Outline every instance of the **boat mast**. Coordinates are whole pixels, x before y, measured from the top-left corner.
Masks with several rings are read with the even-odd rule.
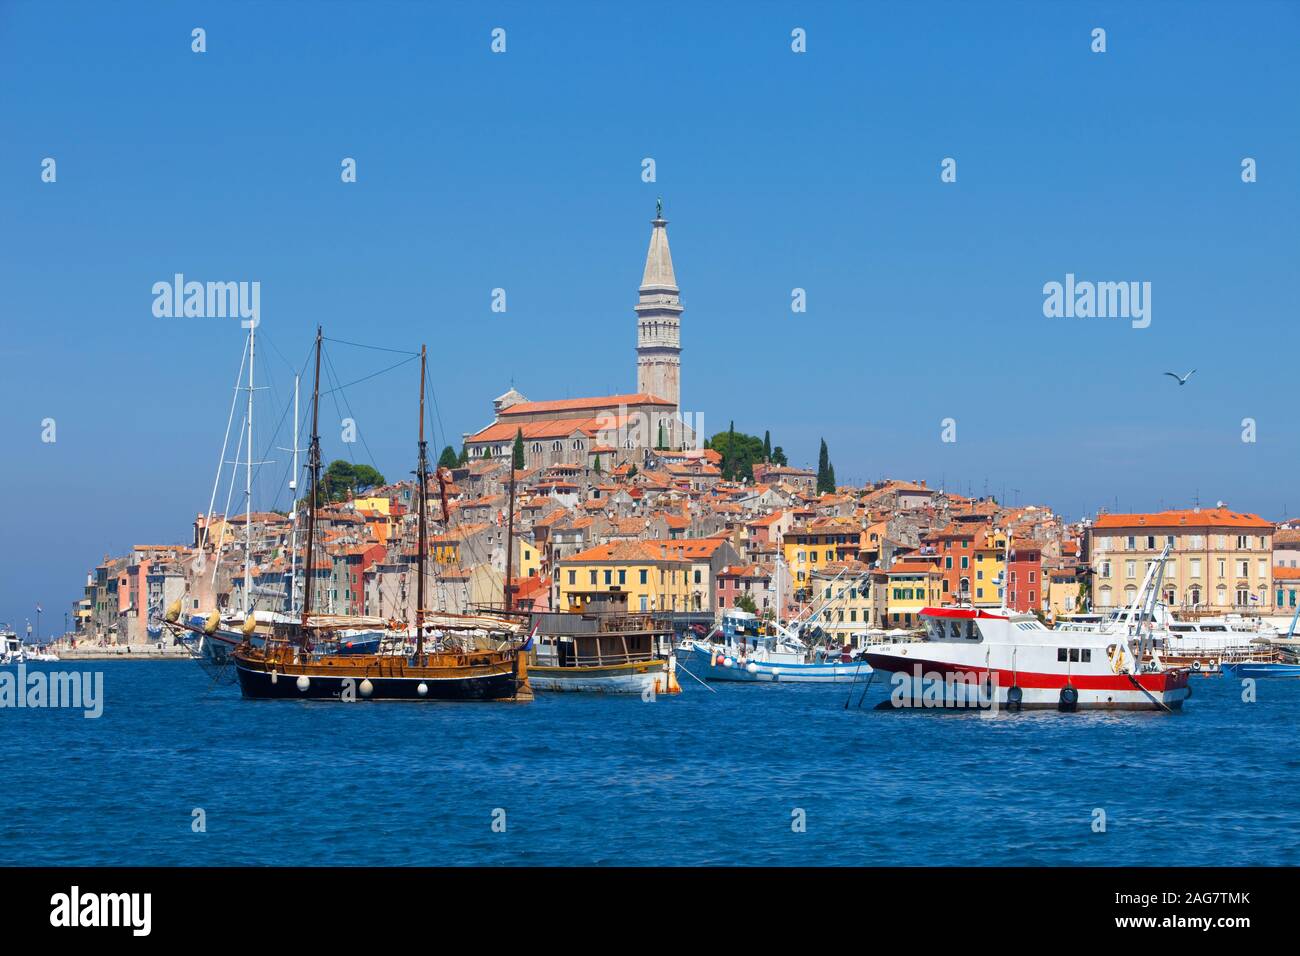
[[[322,335],[321,329],[318,325],[315,347],[315,370],[313,386],[312,411],[312,425],[308,455],[308,467],[310,474],[310,492],[308,508],[307,541],[305,559],[305,582],[301,622],[304,629],[311,613],[313,577],[313,555],[318,483],[320,475],[320,447],[318,429],[320,362]]]
[[[246,533],[244,579],[244,613],[245,617],[251,613],[252,607],[251,581],[252,541],[251,523],[253,416],[255,323],[249,323],[248,358],[248,374],[246,464],[245,497],[246,501],[245,528]]]
[[[417,591],[415,615],[415,623],[417,634],[416,647],[417,663],[423,662],[424,648],[423,620],[425,569],[427,542],[427,494],[428,476],[427,445],[424,434],[425,406],[426,347],[422,345],[420,354],[421,366],[420,383],[417,474],[418,485],[416,499],[418,508]]]
[[[292,615],[297,605],[296,578],[296,561],[298,526],[297,496],[296,492],[298,483],[299,453],[299,376],[295,374],[294,398],[293,457],[292,476],[289,483],[292,501],[291,510],[291,568],[288,612]]]
[[[507,522],[506,559],[506,564],[504,588],[504,609],[507,613],[513,610],[512,589],[511,581],[513,569],[513,522],[515,506],[515,495],[516,491],[515,470],[512,451],[509,463],[510,475]]]

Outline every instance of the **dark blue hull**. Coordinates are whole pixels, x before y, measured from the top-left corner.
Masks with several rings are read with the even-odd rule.
[[[298,675],[271,672],[249,667],[236,660],[237,673],[243,697],[254,699],[346,700],[421,701],[493,701],[521,699],[515,674],[511,671],[490,674],[444,678],[414,677],[369,677],[307,676],[304,683]]]

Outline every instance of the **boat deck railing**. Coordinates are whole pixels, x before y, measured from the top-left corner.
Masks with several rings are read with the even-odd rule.
[[[655,661],[660,659],[653,651],[642,652],[616,653],[597,655],[578,655],[565,657],[562,661],[558,655],[539,656],[534,660],[538,666],[557,667],[596,667]]]

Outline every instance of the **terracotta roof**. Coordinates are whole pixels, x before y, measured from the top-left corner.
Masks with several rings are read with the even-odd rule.
[[[1273,524],[1253,514],[1234,512],[1228,509],[1208,508],[1197,511],[1192,509],[1171,510],[1156,513],[1100,514],[1093,526],[1098,529],[1159,528],[1184,526],[1189,527],[1217,527],[1248,528],[1272,531]]]
[[[901,561],[886,569],[888,574],[920,574],[930,572],[939,573],[938,569],[933,563],[917,561]]]
[[[577,553],[561,560],[561,564],[596,562],[617,562],[688,561],[691,559],[679,557],[677,552],[670,547],[666,554],[661,552],[659,544],[639,540],[635,541],[619,540],[596,546]]]
[[[773,571],[771,566],[763,563],[751,563],[742,565],[730,565],[719,571],[718,577],[772,577]]]
[[[637,393],[550,401],[522,402],[507,407],[498,414],[501,419],[522,415],[536,414],[565,411],[594,410],[624,406],[653,405],[675,407],[671,401],[645,393]]]

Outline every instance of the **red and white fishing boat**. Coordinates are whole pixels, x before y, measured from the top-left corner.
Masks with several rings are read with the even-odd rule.
[[[1047,629],[1033,614],[965,607],[930,607],[920,612],[925,631],[924,639],[869,647],[865,655],[871,667],[891,677],[891,699],[896,707],[941,707],[1024,708],[1074,710],[1158,710],[1167,712],[1179,708],[1190,695],[1188,669],[1167,667],[1152,650],[1151,604],[1158,593],[1164,560],[1156,560],[1131,608],[1110,627],[1081,631]]]
[[[1167,669],[1151,661],[1135,668],[1137,657],[1125,635],[1112,633],[1060,632],[1045,628],[1034,615],[970,608],[926,608],[920,615],[927,631],[923,640],[870,647],[865,655],[874,670],[889,674],[893,688],[891,698],[897,706],[991,707],[1053,709],[1173,710],[1189,697],[1187,669]]]

